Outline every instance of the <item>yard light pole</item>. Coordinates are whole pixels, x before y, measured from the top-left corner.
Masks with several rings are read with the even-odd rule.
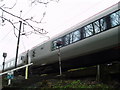
[[[62,41],[58,41],[56,44],[58,47],[58,52],[59,64],[60,76],[62,75],[62,70],[61,57],[60,46],[62,46]]]
[[[6,56],[7,58],[7,53],[3,53],[4,60],[3,61],[3,70],[2,71],[4,72],[5,60]]]

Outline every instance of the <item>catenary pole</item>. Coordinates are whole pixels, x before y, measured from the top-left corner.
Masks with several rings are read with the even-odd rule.
[[[19,48],[20,36],[21,31],[22,21],[18,21],[20,22],[19,31],[17,44],[16,52],[15,65],[15,69],[17,67],[17,63],[18,53]]]

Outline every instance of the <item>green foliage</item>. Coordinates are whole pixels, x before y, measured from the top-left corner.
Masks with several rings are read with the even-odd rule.
[[[67,71],[70,72],[80,70],[88,69],[90,67],[80,67],[82,68],[71,69]],[[95,66],[90,66],[93,67],[97,67]]]
[[[99,83],[94,84],[90,84],[84,83],[79,80],[76,80],[72,81],[67,81],[67,82],[65,81],[61,81],[57,83],[55,83],[57,84],[52,87],[55,88],[99,88],[103,89],[106,88],[110,88],[110,87],[104,84],[97,84]],[[61,84],[61,82],[62,82],[62,83]]]

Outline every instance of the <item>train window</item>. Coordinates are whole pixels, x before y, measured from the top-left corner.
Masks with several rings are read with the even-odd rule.
[[[56,43],[57,45],[57,41],[56,40],[52,42],[53,46],[52,44],[52,48],[54,51],[57,47]]]
[[[63,42],[62,38],[58,38],[60,39],[57,39],[56,46],[56,48],[59,48],[63,46],[62,42],[63,44]],[[58,45],[57,43],[59,42],[62,43]]]
[[[63,42],[62,38],[60,38],[52,42],[53,46],[52,44],[52,50],[54,50],[63,46],[63,44],[59,45],[60,46],[57,46],[57,42],[61,42],[64,43]]]
[[[69,35],[65,35],[64,38],[64,45],[68,45],[70,42],[70,35],[68,34]]]
[[[101,31],[103,31],[107,29],[107,26],[105,18],[101,18],[103,19],[100,19],[100,23]]]
[[[5,67],[6,69],[8,64],[6,62]]]
[[[93,26],[94,25],[90,24],[86,26],[85,26],[83,30],[84,30],[84,31],[83,35],[84,33],[84,37],[88,37],[94,34],[93,27]]]
[[[110,17],[111,23],[111,27],[112,27],[116,26],[120,24],[120,10],[116,12],[111,14]]]
[[[11,66],[15,65],[14,64],[14,61],[11,61]]]
[[[81,39],[80,36],[81,38],[80,31],[78,30],[75,31],[70,33],[70,43],[72,43],[80,40]]]
[[[100,24],[99,19],[97,22],[96,20],[93,24],[95,32],[95,33],[99,33],[100,31]]]
[[[10,61],[7,66],[8,67],[10,67]]]
[[[4,70],[6,67],[6,63],[4,66]]]
[[[73,32],[73,42],[75,42],[80,40],[80,32],[81,31],[77,30]]]

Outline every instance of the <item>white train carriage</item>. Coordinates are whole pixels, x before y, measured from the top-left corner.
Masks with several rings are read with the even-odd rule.
[[[46,65],[58,62],[58,54],[57,56],[58,51],[58,47],[56,43],[59,41],[63,42],[62,43],[59,47],[61,50],[61,59],[62,61],[67,60],[78,58],[82,56],[83,56],[100,52],[113,49],[119,46],[120,42],[120,21],[120,14],[119,3],[101,12],[74,26],[68,29],[67,32],[64,33],[42,44],[35,47],[30,50],[30,61],[37,65]],[[91,62],[94,63],[94,61],[90,60],[87,60],[87,61],[83,63],[87,63]],[[104,62],[104,60],[96,60],[95,62]],[[78,62],[82,64],[82,59]]]
[[[5,62],[4,69],[4,71],[9,70],[15,67],[15,58],[14,58],[10,59],[10,60]]]
[[[42,44],[34,47],[28,51],[24,52],[20,54],[17,60],[17,66],[25,65],[25,64],[33,62],[33,66],[35,65],[39,66],[48,65],[58,62],[58,49],[59,47],[60,48],[61,56],[61,60],[68,63],[72,61],[72,63],[76,62],[77,63],[80,65],[84,64],[85,65],[92,63],[97,64],[101,62],[105,62],[107,58],[107,62],[108,61],[111,59],[113,60],[116,58],[120,58],[120,57],[118,54],[120,50],[120,12],[119,3],[101,12],[74,26],[70,28],[65,32]],[[12,58],[12,59],[6,62],[5,63],[5,70],[11,69],[14,68],[15,64],[15,58]],[[62,43],[58,47],[57,42],[61,42]],[[84,56],[85,58],[82,57]],[[97,56],[97,60],[96,58]],[[94,59],[95,57],[95,61]]]
[[[29,60],[28,62],[28,52],[30,51],[26,51],[22,53],[18,56],[17,65],[17,66],[21,66],[27,64],[28,64]]]
[[[17,62],[17,67],[27,64],[28,60],[28,56],[27,52],[25,52],[21,53],[18,57]],[[4,71],[5,71],[15,68],[15,58],[14,58],[10,59],[10,60],[5,62]],[[3,66],[2,65],[2,67],[3,67]],[[1,69],[0,68],[0,70],[1,70]]]

